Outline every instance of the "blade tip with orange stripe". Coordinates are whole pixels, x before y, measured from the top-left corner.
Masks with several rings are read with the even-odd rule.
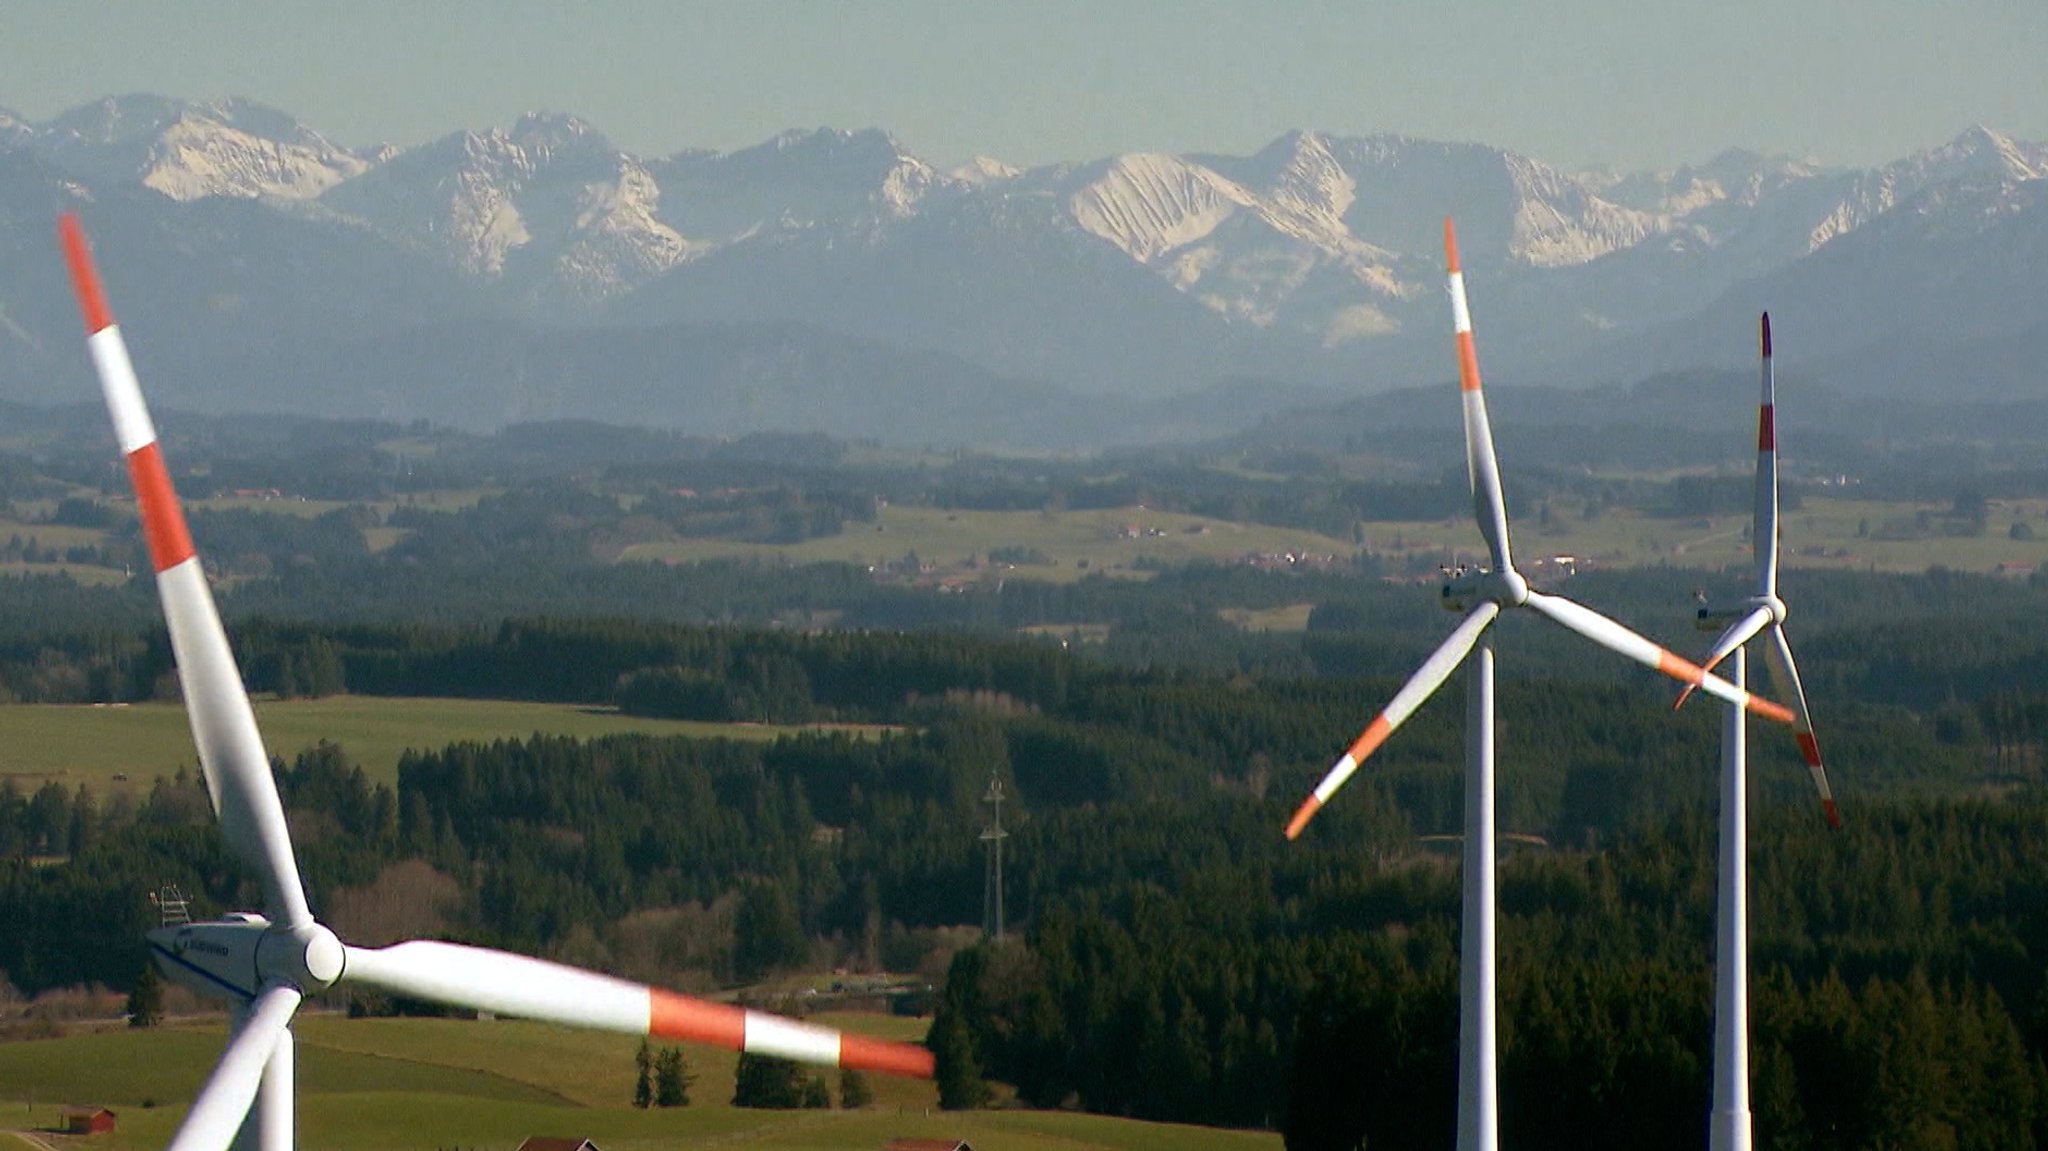
[[[113,325],[113,319],[91,256],[91,250],[79,216],[74,212],[64,212],[59,219],[59,232],[88,335],[93,335]]]
[[[1746,706],[1749,710],[1763,717],[1785,725],[1796,725],[1797,717],[1790,709],[1759,696],[1751,695]]]
[[[1285,838],[1290,841],[1296,840],[1306,826],[1317,813],[1322,805],[1321,799],[1311,794],[1299,807],[1285,828]]]
[[[841,1066],[850,1069],[872,1071],[915,1078],[930,1079],[935,1076],[935,1053],[930,1049],[919,1045],[873,1038],[845,1032],[841,1038]]]
[[[155,572],[162,573],[192,558],[197,553],[158,444],[152,441],[129,453],[127,460],[146,542]]]
[[[683,1039],[706,1043],[737,1051],[745,1049],[746,1013],[743,1008],[708,1001],[655,988],[649,990],[650,1009],[649,1034],[658,1038]]]

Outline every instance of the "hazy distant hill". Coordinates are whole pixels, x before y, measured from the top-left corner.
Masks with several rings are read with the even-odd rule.
[[[1778,315],[1786,363],[1851,396],[1944,387],[1992,398],[2048,395],[2039,367],[2048,342],[2041,255],[2048,246],[2048,149],[1974,126],[1944,145],[1865,171],[1736,152],[1672,171],[1573,173],[1485,145],[1292,131],[1251,156],[1132,154],[1021,171],[992,160],[942,172],[881,131],[796,130],[736,152],[633,157],[575,116],[532,113],[505,130],[461,131],[410,149],[345,149],[283,112],[235,99],[208,104],[123,95],[37,123],[0,112],[0,395],[49,401],[88,389],[50,219],[66,205],[84,210],[151,384],[171,403],[446,420],[482,427],[543,415],[631,420],[725,432],[853,424],[890,440],[1045,445],[1215,434],[1314,394],[1371,394],[1449,377],[1439,229],[1446,213],[1458,217],[1487,372],[1494,381],[1596,385],[1749,361],[1755,310]]]

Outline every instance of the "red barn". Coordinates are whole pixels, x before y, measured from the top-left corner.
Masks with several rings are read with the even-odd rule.
[[[116,1129],[116,1114],[109,1109],[76,1107],[66,1109],[63,1114],[66,1135],[83,1135],[111,1133]]]

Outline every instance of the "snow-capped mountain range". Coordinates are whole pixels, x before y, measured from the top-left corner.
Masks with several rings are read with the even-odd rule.
[[[460,319],[530,331],[775,324],[957,363],[964,374],[1102,396],[1167,397],[1260,380],[1356,393],[1446,376],[1440,221],[1457,217],[1490,372],[1568,382],[1743,361],[1751,352],[1734,320],[1760,296],[1797,333],[1801,306],[1829,320],[1804,346],[1846,361],[1913,340],[2025,339],[2048,328],[2048,312],[2024,298],[1960,321],[1940,289],[1966,275],[2026,296],[2021,254],[2048,245],[2048,148],[1974,126],[1947,143],[1872,170],[1730,151],[1703,164],[1656,172],[1570,172],[1487,145],[1291,131],[1251,156],[1136,153],[1026,170],[986,158],[943,171],[881,131],[795,130],[739,152],[633,156],[572,115],[527,114],[509,128],[458,132],[412,148],[344,148],[285,113],[235,98],[207,104],[125,95],[34,123],[0,109],[0,217],[29,262],[55,205],[81,204],[90,225],[138,232],[134,248],[107,256],[115,275],[152,288],[121,293],[123,311],[178,320],[180,370],[310,346],[367,348]],[[0,271],[0,386],[19,388],[25,350],[56,334],[35,329],[53,280]],[[601,412],[602,370],[579,401],[565,365],[549,395],[468,405],[414,404],[411,411],[492,423],[517,414]],[[1888,287],[1905,305],[1860,325],[1841,300],[1879,298]],[[188,384],[194,402],[246,403],[255,388]],[[1946,268],[1942,253],[1967,251],[1993,268]],[[2023,393],[2045,381],[2009,377],[1979,386]],[[422,388],[390,387],[386,397],[424,396],[436,373],[422,364]],[[287,388],[272,392],[281,407],[310,406]],[[856,392],[861,380],[811,381]],[[312,407],[347,410],[333,395]],[[1912,278],[1887,282],[1892,262]]]

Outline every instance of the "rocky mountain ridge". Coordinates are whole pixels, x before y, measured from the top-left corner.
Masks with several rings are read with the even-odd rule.
[[[1491,375],[1589,383],[1741,361],[1748,343],[1732,324],[1766,285],[1794,328],[1802,306],[1829,319],[1819,347],[1849,363],[1916,331],[2030,345],[2027,333],[2048,324],[2025,300],[2002,300],[1974,321],[1947,313],[1972,294],[1927,289],[1966,272],[1944,262],[1992,229],[2003,237],[1982,277],[2014,294],[2028,280],[2016,254],[2037,249],[2048,148],[1973,126],[1946,143],[1869,170],[1736,151],[1662,172],[1568,172],[1500,148],[1396,136],[1289,132],[1250,156],[1137,153],[1023,170],[986,158],[943,171],[880,130],[799,129],[737,151],[635,157],[576,116],[532,112],[503,129],[464,130],[409,148],[341,146],[285,113],[236,98],[206,103],[124,95],[34,123],[0,109],[0,207],[29,222],[65,200],[120,219],[153,239],[120,262],[140,280],[199,295],[170,307],[155,291],[127,307],[178,315],[196,372],[206,343],[247,343],[250,320],[309,334],[312,343],[364,347],[465,316],[537,329],[797,324],[839,338],[957,359],[981,387],[1006,379],[1101,397],[1158,398],[1218,388],[1303,387],[1361,393],[1445,375],[1440,240],[1443,216],[1457,217]],[[0,378],[9,374],[8,341],[32,345],[50,283],[0,275]],[[1897,266],[1896,296],[1920,300],[1909,325],[1859,322],[1832,302],[1882,289]],[[1999,388],[2042,384],[2007,347]],[[484,425],[512,414],[487,402],[473,410]],[[285,386],[271,393],[286,407],[308,407]]]

